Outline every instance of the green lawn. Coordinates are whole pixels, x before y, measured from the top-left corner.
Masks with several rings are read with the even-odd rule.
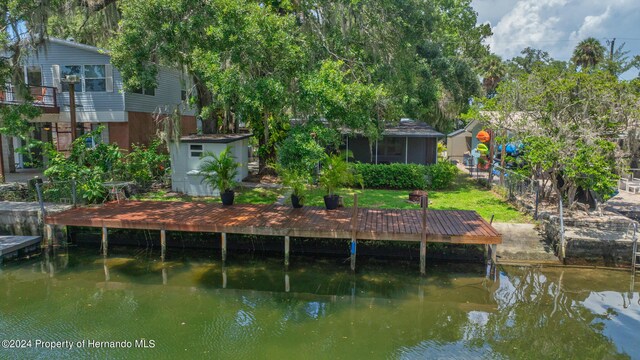
[[[494,221],[518,223],[523,222],[531,222],[531,218],[520,212],[510,204],[505,201],[497,194],[478,185],[472,179],[460,174],[451,190],[429,191],[429,209],[460,210],[475,210],[484,218],[488,220],[495,214]],[[352,206],[354,193],[358,194],[358,207],[383,208],[412,209],[420,209],[419,205],[408,201],[408,190],[351,189],[342,189],[336,192],[344,197],[345,206]],[[313,206],[324,206],[322,189],[313,189],[305,200],[305,204]]]
[[[258,188],[253,189],[241,188],[236,191],[235,203],[250,204],[270,204],[276,202],[283,190]],[[159,190],[157,191],[149,192],[142,194],[132,196],[132,200],[155,201],[191,201],[214,202],[220,202],[220,197],[194,197],[187,195],[178,194],[164,190]]]
[[[450,190],[434,191],[429,191],[429,208],[434,209],[476,210],[482,217],[488,220],[495,214],[494,222],[531,222],[531,218],[521,213],[495,193],[480,186],[467,176],[460,175]],[[418,205],[408,202],[408,190],[351,189],[345,188],[337,192],[344,197],[345,206],[352,206],[354,193],[358,193],[358,203],[360,207],[381,208],[418,209]],[[272,204],[286,191],[277,189],[250,189],[242,188],[236,191],[236,203]],[[138,200],[191,201],[219,202],[219,197],[212,197],[194,198],[190,196],[178,195],[161,190],[140,195],[133,197]],[[323,200],[324,190],[316,188],[310,191],[305,201],[305,205],[312,206],[324,206]]]

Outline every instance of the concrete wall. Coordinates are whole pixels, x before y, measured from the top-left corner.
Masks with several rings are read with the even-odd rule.
[[[200,152],[200,150],[191,150],[191,145],[202,145],[202,152],[208,151],[218,154],[228,146],[232,147],[233,156],[240,165],[235,181],[241,182],[248,174],[248,139],[242,139],[228,144],[218,143],[187,143],[183,142],[179,143],[173,143],[170,148],[172,177],[172,190],[194,196],[215,196],[219,195],[219,190],[214,190],[207,184],[203,182],[203,176],[199,174],[199,167],[203,160],[193,152],[195,151]]]
[[[42,218],[39,203],[35,202],[14,202],[2,201],[0,204],[0,235],[13,235],[36,236],[42,236],[44,227],[41,220]],[[71,205],[59,205],[47,204],[45,206],[47,213],[53,213],[71,208]],[[58,233],[64,229],[58,227],[55,231]]]

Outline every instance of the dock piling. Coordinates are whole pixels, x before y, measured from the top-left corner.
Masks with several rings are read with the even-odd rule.
[[[53,246],[54,234],[54,232],[53,225],[47,225],[49,224],[45,225],[45,242],[47,247],[50,248]]]
[[[161,250],[161,259],[163,263],[165,261],[166,253],[166,230],[162,229],[164,230],[160,230]]]
[[[222,271],[222,285],[223,289],[226,289],[227,287],[227,271],[226,267],[223,262]]]
[[[104,257],[106,257],[108,254],[108,240],[107,227],[103,226],[102,229],[102,252]]]
[[[290,281],[289,274],[285,273],[285,292],[290,292]]]
[[[284,239],[284,260],[285,270],[288,270],[290,263],[290,238],[289,236],[285,236]]]
[[[351,262],[350,266],[352,271],[355,271],[356,264],[357,236],[357,229],[358,223],[357,225],[358,215],[358,198],[357,194],[354,194],[353,213],[352,217],[351,240],[351,249],[350,253],[351,257]]]
[[[226,262],[227,254],[227,234],[225,233],[221,233],[221,258],[223,263]]]
[[[427,229],[427,198],[423,195],[421,203],[422,203],[422,229],[420,247],[420,271],[421,275],[426,275],[426,251]]]

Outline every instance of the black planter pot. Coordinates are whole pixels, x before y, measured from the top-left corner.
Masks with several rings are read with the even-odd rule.
[[[220,195],[222,202],[223,205],[233,205],[235,194],[233,190],[225,190],[227,191],[221,193]]]
[[[327,210],[333,210],[338,208],[339,202],[339,196],[337,195],[325,195],[324,198],[325,205]]]
[[[291,197],[291,201],[293,208],[302,208],[303,206],[303,205],[300,198],[297,196],[292,194]]]

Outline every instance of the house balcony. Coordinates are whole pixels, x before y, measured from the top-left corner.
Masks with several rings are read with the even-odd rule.
[[[17,95],[14,87],[9,85],[4,89],[0,89],[0,105],[15,105],[24,103],[30,101],[33,105],[42,109],[44,113],[49,113],[56,114],[60,113],[60,109],[57,97],[57,88],[45,86],[29,86],[29,91],[33,99],[29,100]]]

